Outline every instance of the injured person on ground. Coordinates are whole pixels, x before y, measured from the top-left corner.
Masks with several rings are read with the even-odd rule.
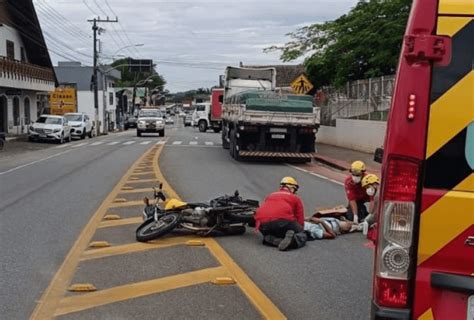
[[[304,228],[309,240],[324,239],[335,239],[339,235],[359,230],[360,228],[357,224],[351,221],[340,220],[336,218],[330,217],[325,217],[319,218],[313,216],[305,219]]]

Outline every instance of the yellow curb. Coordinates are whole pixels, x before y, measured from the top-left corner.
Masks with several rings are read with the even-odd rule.
[[[108,214],[110,215],[106,215],[103,220],[109,221],[112,220],[119,220],[122,218],[118,215],[114,214]]]
[[[106,241],[94,241],[89,244],[89,247],[94,248],[101,248],[110,247],[110,244]]]
[[[203,246],[205,245],[203,241],[197,240],[190,240],[186,242],[186,245],[189,246]]]
[[[75,284],[71,285],[68,289],[68,291],[75,292],[92,292],[97,290],[95,286],[91,284],[87,283],[83,284]]]
[[[210,282],[216,285],[231,285],[236,284],[236,282],[233,278],[229,277],[216,277],[215,279]]]

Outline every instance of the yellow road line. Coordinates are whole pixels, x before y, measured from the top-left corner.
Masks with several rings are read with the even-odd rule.
[[[99,224],[98,228],[104,228],[121,226],[126,225],[135,224],[139,224],[143,222],[143,218],[141,217],[133,217],[131,218],[115,220],[103,221]]]
[[[134,172],[133,175],[134,176],[151,175],[155,173],[151,171],[145,171],[147,172],[143,171],[145,172]]]
[[[75,296],[67,297],[61,300],[59,309],[56,311],[55,316],[59,316],[89,309],[104,305],[118,302],[176,289],[204,283],[209,282],[217,277],[229,275],[224,267],[215,267],[177,275],[121,286]]]
[[[126,182],[137,164],[148,154],[156,150],[153,146],[135,162],[105,199],[85,227],[71,249],[38,303],[30,318],[31,319],[52,319],[60,300],[66,291],[70,281],[78,264],[83,251],[87,248],[95,232],[97,226],[102,220],[109,208],[110,203],[114,200],[120,189]]]
[[[181,237],[172,237],[159,240],[152,241],[147,243],[141,243],[139,242],[123,245],[100,249],[90,250],[86,250],[83,254],[80,260],[83,261],[97,259],[112,256],[132,253],[163,248],[173,246],[179,245],[183,245],[192,238],[188,236],[183,236]]]
[[[142,183],[155,182],[159,182],[159,180],[157,179],[144,179],[140,180],[135,180],[127,181],[126,184],[133,184]]]
[[[280,319],[286,319],[285,315],[277,307],[258,287],[249,277],[233,260],[221,246],[217,242],[217,241],[211,238],[204,238],[203,240],[206,245],[219,262],[230,272],[230,276],[233,278],[250,301],[263,316],[264,318],[273,320]]]
[[[143,200],[131,200],[133,201],[121,202],[116,202],[109,204],[109,208],[119,208],[123,207],[140,206],[144,206]]]
[[[148,188],[144,188],[128,190],[122,190],[121,189],[120,194],[139,193],[151,193],[150,196],[150,197],[153,196],[152,191],[153,193],[153,189],[150,187]]]

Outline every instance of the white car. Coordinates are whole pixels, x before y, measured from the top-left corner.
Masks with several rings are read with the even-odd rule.
[[[28,137],[30,141],[35,141],[44,140],[55,141],[62,144],[66,141],[71,141],[71,128],[69,124],[67,119],[62,116],[48,115],[43,115],[38,118],[36,122],[29,126],[28,133]]]
[[[161,113],[158,109],[141,109],[138,114],[137,125],[137,136],[140,137],[144,133],[153,133],[157,132],[162,138],[165,134],[165,122]]]
[[[86,114],[80,113],[66,113],[64,116],[68,121],[71,128],[71,133],[72,137],[79,137],[83,139],[87,136],[92,139],[93,135],[93,123],[90,118]]]
[[[168,116],[167,118],[166,116],[165,123],[166,124],[174,124],[174,120],[172,116]]]

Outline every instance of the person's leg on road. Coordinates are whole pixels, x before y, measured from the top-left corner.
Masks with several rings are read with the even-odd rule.
[[[304,228],[295,221],[283,220],[276,220],[261,224],[259,229],[263,236],[264,236],[263,243],[267,245],[281,247],[280,251],[281,250],[287,250],[291,248],[299,248],[304,246],[306,242],[307,238]]]
[[[304,228],[300,224],[295,221],[285,221],[284,226],[286,230],[284,239],[280,243],[278,247],[282,251],[286,251],[290,249],[296,249],[305,246],[307,239],[307,235],[304,231]]]

